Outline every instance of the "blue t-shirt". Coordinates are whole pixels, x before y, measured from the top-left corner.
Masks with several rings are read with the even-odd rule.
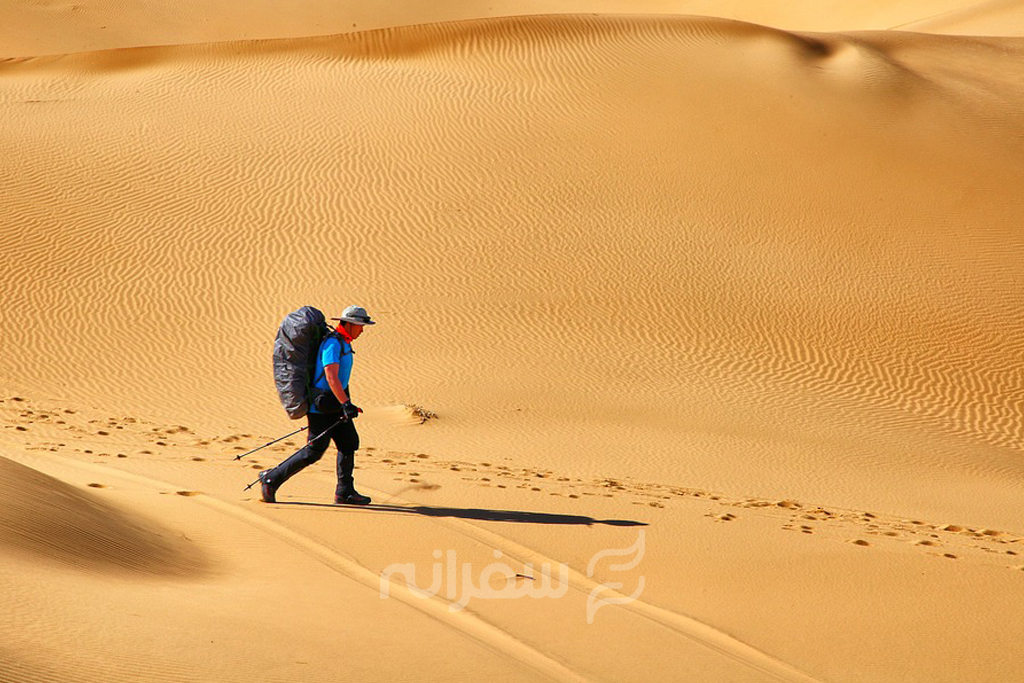
[[[314,388],[330,391],[329,383],[326,376],[325,367],[335,363],[339,365],[338,376],[342,385],[347,391],[349,384],[353,362],[353,357],[351,345],[336,336],[330,336],[322,343],[319,350],[314,378]],[[310,412],[319,413],[314,407],[310,405]]]

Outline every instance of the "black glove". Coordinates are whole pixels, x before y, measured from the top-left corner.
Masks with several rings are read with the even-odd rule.
[[[354,419],[363,411],[350,401],[346,401],[342,406],[342,414],[345,419]]]

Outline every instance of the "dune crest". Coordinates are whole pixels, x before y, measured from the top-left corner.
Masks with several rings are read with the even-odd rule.
[[[243,7],[233,0],[181,1],[171,11],[157,0],[95,0],[87,4],[24,2],[9,7],[0,30],[0,57],[20,57],[134,47],[318,36],[404,26],[510,16],[574,14],[694,15],[720,17],[804,31],[869,30],[914,26],[914,30],[948,32],[987,33],[993,35],[1021,35],[1024,29],[1018,1],[1004,0],[976,3],[972,0],[822,0],[816,2],[768,3],[745,0],[591,0],[522,0],[494,2],[414,0],[372,5],[344,0],[296,0],[285,7],[271,0],[248,0]]]

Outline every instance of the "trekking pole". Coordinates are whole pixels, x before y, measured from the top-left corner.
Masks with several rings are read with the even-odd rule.
[[[307,447],[309,442],[318,440],[322,437],[327,434],[336,427],[343,422],[349,419],[349,418],[343,415],[340,419],[320,434],[314,437],[310,438],[307,442]],[[246,486],[243,490],[247,491],[255,485],[260,482],[259,476],[258,478]],[[304,426],[303,428],[292,433],[294,434],[307,429]],[[239,456],[235,458],[237,459],[243,456]],[[287,438],[286,436],[281,438]],[[262,448],[263,446],[259,447]]]
[[[288,434],[242,454],[235,456],[234,460],[239,460],[244,457],[255,452],[292,436],[293,436],[309,428],[305,426]]]

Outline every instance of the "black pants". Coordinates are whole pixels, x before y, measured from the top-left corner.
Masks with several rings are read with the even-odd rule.
[[[319,436],[317,439],[308,441],[306,445],[279,465],[269,471],[266,477],[277,490],[285,481],[310,465],[320,460],[332,440],[337,448],[337,482],[336,496],[344,496],[354,491],[353,473],[355,452],[359,447],[359,438],[353,420],[349,419],[339,422],[340,414],[333,415],[308,413],[308,438]]]

